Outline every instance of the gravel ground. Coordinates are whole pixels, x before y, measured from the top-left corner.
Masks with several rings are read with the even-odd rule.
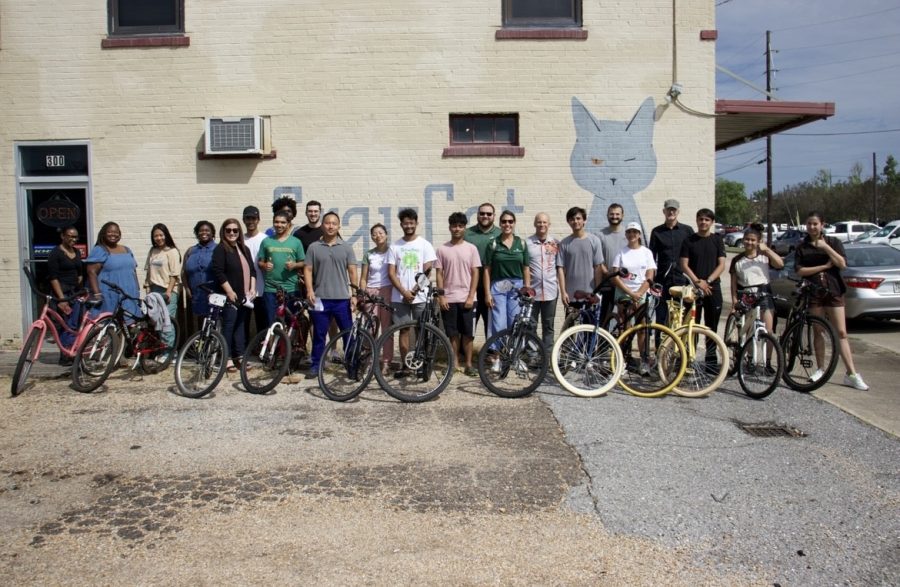
[[[691,550],[696,563],[716,572],[759,575],[772,585],[897,585],[900,581],[900,444],[897,439],[815,398],[780,388],[764,402],[746,399],[736,381],[728,380],[720,390],[703,400],[670,396],[650,401],[618,392],[588,401],[546,389],[541,395],[561,424],[567,440],[579,453],[590,483],[572,498],[576,510],[594,510],[605,528],[612,533],[651,540],[660,545]],[[737,423],[771,423],[799,430],[805,437],[754,438],[738,428]]]
[[[597,517],[586,487],[597,497],[597,476],[567,442],[553,414],[537,396],[512,402],[488,395],[476,380],[458,376],[442,396],[425,405],[403,405],[374,389],[348,405],[328,402],[306,383],[279,386],[274,394],[259,397],[240,392],[233,377],[205,400],[188,400],[172,394],[171,371],[150,378],[117,372],[103,392],[87,395],[72,392],[63,380],[42,380],[18,398],[0,399],[0,573],[8,584],[236,584],[316,582],[322,584],[438,584],[709,585],[762,584],[765,567],[709,565],[709,545],[700,540],[667,541],[622,528],[635,497],[625,501],[621,517]],[[601,411],[625,398],[592,402]]]

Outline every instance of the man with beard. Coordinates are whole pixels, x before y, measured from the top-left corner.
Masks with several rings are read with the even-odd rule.
[[[621,250],[627,246],[627,242],[622,224],[624,217],[623,207],[617,203],[613,203],[608,207],[607,214],[608,226],[602,229],[597,235],[601,239],[604,260],[612,261]],[[600,291],[602,296],[601,309],[601,324],[605,321],[614,307],[615,287],[610,280]]]
[[[394,310],[394,324],[418,319],[424,310],[426,292],[420,291],[416,283],[416,275],[420,273],[429,274],[436,257],[436,253],[431,243],[416,234],[418,219],[417,211],[410,208],[401,209],[398,215],[404,236],[393,243],[387,256],[388,276],[394,288],[391,299]],[[409,349],[411,327],[401,330],[398,341],[401,358],[406,356]],[[406,367],[402,364],[399,376],[406,375]]]
[[[323,234],[321,216],[321,205],[319,201],[311,200],[306,204],[305,213],[308,223],[298,228],[294,231],[293,236],[299,239],[303,245],[304,250],[308,250],[311,244],[320,239]]]
[[[483,284],[484,274],[483,267],[488,246],[500,233],[500,229],[494,223],[495,209],[492,203],[486,202],[478,206],[477,221],[475,225],[466,229],[465,240],[475,246],[479,253],[482,266],[479,270],[478,281]],[[479,286],[476,301],[475,324],[477,328],[478,319],[482,318],[485,337],[487,339],[490,310],[485,301],[483,290]]]

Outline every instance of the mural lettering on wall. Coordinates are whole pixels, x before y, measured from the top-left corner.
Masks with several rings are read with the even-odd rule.
[[[375,206],[356,206],[342,210],[336,207],[329,207],[327,201],[318,197],[326,211],[334,211],[341,216],[341,235],[351,246],[361,241],[362,251],[371,248],[369,229],[373,224],[382,223],[386,228],[392,242],[402,236],[397,215],[401,209],[410,208],[416,210],[419,216],[418,234],[435,244],[435,232],[447,235],[447,221],[450,213],[436,216],[437,202],[453,202],[455,198],[454,184],[448,183],[428,184],[424,189],[422,206],[418,202],[400,203],[395,205]],[[274,199],[292,195],[298,203],[298,217],[294,224],[299,226],[305,223],[302,186],[279,186],[273,191]],[[493,202],[498,211],[509,210],[518,215],[524,212],[524,206],[516,204],[515,188],[507,188],[505,202]],[[483,201],[478,199],[477,203],[463,210],[469,220],[469,226],[476,222],[477,209]],[[396,231],[391,229],[396,220]]]
[[[624,222],[638,221],[643,225],[636,202],[636,194],[646,188],[656,176],[657,160],[652,144],[655,108],[653,98],[647,97],[630,121],[598,120],[577,98],[572,97],[572,110],[576,134],[576,141],[570,159],[571,172],[577,184],[594,195],[593,203],[588,209],[588,221],[586,229],[590,232],[597,232],[607,224],[606,213],[608,206],[614,202],[623,205]],[[648,234],[646,226],[643,233]]]

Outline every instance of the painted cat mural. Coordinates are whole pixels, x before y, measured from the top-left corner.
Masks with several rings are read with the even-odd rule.
[[[607,224],[606,211],[609,205],[616,202],[623,206],[625,222],[638,221],[643,225],[635,200],[636,194],[646,188],[654,179],[657,168],[657,160],[652,144],[655,109],[653,98],[647,97],[629,122],[604,120],[599,120],[574,96],[572,102],[573,117],[576,130],[576,140],[570,160],[572,174],[579,186],[595,195],[592,205],[588,207],[587,231],[597,232]],[[648,227],[644,226],[646,236]]]

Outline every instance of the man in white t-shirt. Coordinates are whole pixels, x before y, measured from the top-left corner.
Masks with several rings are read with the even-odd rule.
[[[394,310],[394,324],[418,319],[424,310],[425,292],[420,290],[416,284],[416,276],[420,273],[429,274],[437,255],[431,243],[416,234],[418,223],[418,214],[413,208],[401,209],[398,216],[404,236],[391,245],[387,260],[389,278],[394,288],[391,299]],[[409,349],[409,334],[411,329],[402,329],[399,335],[400,356],[404,357]],[[402,373],[406,367],[401,367]]]
[[[269,327],[266,307],[264,299],[265,276],[258,263],[258,253],[262,242],[267,235],[259,230],[260,212],[256,206],[246,206],[243,211],[243,220],[246,230],[244,237],[244,243],[250,251],[256,273],[256,294],[253,311],[257,333]],[[250,320],[245,320],[245,332],[246,340],[250,341]]]
[[[478,250],[473,244],[465,241],[467,218],[464,213],[456,212],[449,216],[449,229],[451,240],[437,248],[435,264],[437,288],[445,290],[439,298],[444,328],[459,359],[458,364],[465,364],[464,373],[469,376],[479,376],[472,364],[476,295],[481,262]]]

